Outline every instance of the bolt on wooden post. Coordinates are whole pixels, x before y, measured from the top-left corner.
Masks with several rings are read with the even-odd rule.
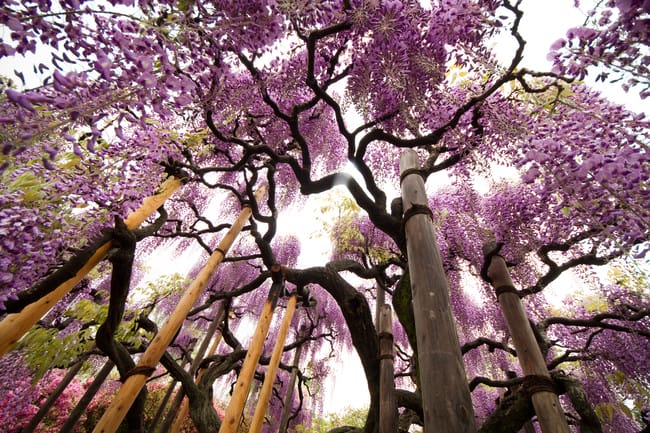
[[[456,325],[451,309],[448,286],[438,248],[426,195],[424,181],[418,172],[419,166],[417,153],[410,149],[403,152],[400,159],[401,187],[404,215],[404,223],[414,311],[424,418],[424,433],[471,433],[476,431],[472,403],[456,329]]]
[[[483,250],[487,263],[487,275],[497,294],[498,300],[509,331],[523,372],[526,376],[524,380],[524,386],[532,383],[536,384],[531,388],[531,398],[541,429],[543,433],[570,433],[566,418],[558,397],[553,390],[553,384],[544,359],[518,294],[513,284],[504,258],[497,254],[489,254],[497,248],[496,243],[489,243],[484,246]]]

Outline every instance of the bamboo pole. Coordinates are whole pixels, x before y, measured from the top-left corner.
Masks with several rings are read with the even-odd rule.
[[[113,361],[107,360],[104,365],[95,377],[92,383],[87,389],[76,405],[67,415],[67,419],[61,427],[58,433],[71,433],[80,417],[84,413],[91,402],[114,367]]]
[[[495,254],[490,257],[487,272],[493,286],[497,292],[498,301],[514,344],[523,373],[528,377],[545,377],[550,387],[537,386],[531,390],[531,398],[541,429],[543,433],[569,433],[570,431],[566,418],[558,397],[550,388],[552,383],[544,358],[538,345],[519,296],[516,292],[509,274],[505,260],[500,256]],[[489,248],[484,248],[484,253]],[[526,378],[523,385],[526,386]]]
[[[224,319],[225,313],[223,304],[219,304],[216,313],[215,317],[206,331],[204,338],[190,366],[189,371],[191,375],[194,375],[198,369],[200,364],[206,356],[210,356],[215,352],[206,353],[209,345],[218,327]],[[187,414],[187,406],[184,413],[181,407],[187,400],[183,388],[181,387],[175,396],[170,407],[166,417],[160,428],[159,433],[174,432],[174,426],[179,429],[180,425]],[[220,335],[212,346],[215,351],[220,339]],[[196,378],[194,382],[198,383],[200,379]],[[181,417],[181,421],[177,420]],[[155,431],[151,428],[151,432]]]
[[[294,388],[295,388],[295,383],[297,379],[298,367],[302,352],[303,345],[301,344],[296,349],[294,356],[287,392],[285,396],[283,410],[281,417],[280,427],[279,425],[278,433],[286,433],[288,427],[289,419],[291,412]],[[299,336],[302,340],[306,333],[306,329],[302,329]]]
[[[85,265],[70,279],[59,285],[56,289],[32,304],[27,305],[20,313],[9,314],[0,324],[0,358],[4,355],[38,320],[78,284],[106,255],[112,246],[110,241],[103,245],[93,254]],[[145,198],[141,206],[130,214],[125,221],[126,226],[132,230],[138,227],[166,201],[181,185],[181,179],[170,177],[162,184],[160,189],[155,195]]]
[[[263,308],[249,348],[247,352],[235,386],[233,394],[225,413],[223,421],[218,433],[235,433],[239,423],[249,391],[250,384],[253,378],[258,361],[263,349],[263,344],[268,332],[273,313],[279,297],[283,289],[283,281],[280,266],[272,268],[273,283]]]
[[[26,426],[22,429],[20,433],[33,433],[59,397],[76,376],[81,369],[85,361],[89,355],[84,355],[83,357],[70,367],[68,371],[64,377],[49,396],[45,402],[41,404],[38,411]]]
[[[380,384],[380,416],[379,433],[398,433],[398,415],[394,379],[393,341],[392,320],[392,308],[388,305],[383,305],[380,310],[379,319],[379,330]]]
[[[184,420],[185,420],[189,411],[189,401],[187,396],[184,396],[180,407],[170,429],[170,433],[178,433]],[[209,350],[205,353],[205,357],[203,356],[195,358],[196,359],[202,360],[213,355],[221,342],[222,334],[218,334],[215,339]],[[198,385],[205,372],[205,369],[201,369],[197,375],[195,381]],[[196,366],[192,373],[196,372],[200,364],[200,360]],[[179,392],[182,392],[182,388]],[[164,433],[164,431],[160,432]]]
[[[251,207],[245,206],[233,224],[197,276],[186,290],[171,315],[153,339],[140,359],[136,368],[142,371],[153,370],[178,331],[191,308],[205,288],[230,247],[252,213]],[[148,373],[130,375],[122,385],[114,399],[94,428],[93,433],[114,433],[120,424],[147,380]],[[264,188],[260,188],[255,195],[258,201],[264,192]]]
[[[179,394],[179,392],[174,393],[176,386],[179,383],[175,380],[172,380],[170,384],[167,387],[165,394],[162,399],[155,414],[154,415],[152,421],[148,427],[148,431],[153,433],[157,431],[159,422],[163,421],[157,433],[164,433],[169,425],[170,424],[165,425],[169,419],[171,415],[173,404],[176,399],[172,400],[172,405],[168,411],[166,411],[168,404],[172,397],[172,396],[177,397]],[[167,412],[167,417],[163,417],[163,413]]]
[[[279,330],[276,342],[265,376],[262,388],[258,397],[258,401],[256,409],[251,422],[249,433],[258,433],[261,431],[264,419],[277,373],[278,368],[283,351],[284,345],[291,322],[296,307],[297,295],[294,293],[289,299],[284,317]]]
[[[473,409],[454,319],[451,309],[447,282],[439,252],[426,197],[423,179],[419,174],[419,167],[417,153],[410,149],[403,152],[400,159],[401,184],[407,252],[415,319],[420,378],[424,417],[424,433],[471,433],[476,431]]]

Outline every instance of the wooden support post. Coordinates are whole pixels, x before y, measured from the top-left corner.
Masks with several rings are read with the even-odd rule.
[[[182,399],[182,403],[175,417],[172,425],[170,429],[170,433],[178,433],[183,422],[186,418],[189,411],[189,402],[187,396]],[[207,351],[207,353],[205,350],[196,356],[190,370],[193,375],[197,370],[202,360],[213,355],[221,342],[222,336],[221,333],[216,336],[213,343]],[[196,376],[195,381],[198,384],[205,372],[203,368]],[[220,323],[223,319],[224,311],[221,305],[221,309],[218,316],[219,320],[214,322]],[[208,330],[206,341],[209,341],[214,331],[212,333]],[[182,396],[182,388],[178,393]]]
[[[97,393],[112,370],[114,366],[113,361],[107,360],[104,365],[95,376],[93,381],[79,400],[74,408],[66,414],[67,418],[63,425],[62,425],[58,433],[69,433],[73,432],[75,425],[79,419],[85,412],[88,406]]]
[[[174,397],[165,418],[160,427],[158,433],[174,432],[174,428],[180,429],[180,425],[187,414],[188,405],[184,404],[188,401],[183,390],[182,386]],[[208,351],[208,347],[218,327],[223,320],[225,313],[223,308],[223,304],[219,304],[214,318],[210,324],[189,368],[190,374],[194,375],[205,356],[210,356],[215,352],[210,352],[206,355],[206,351]],[[210,350],[215,349],[220,340],[221,336],[219,335],[212,346]],[[150,426],[149,431],[154,432],[154,428]],[[199,383],[198,376],[194,382]],[[157,421],[153,420],[152,425]],[[185,406],[184,410],[181,406]]]
[[[272,271],[273,283],[263,308],[250,345],[241,368],[231,399],[225,413],[223,421],[220,428],[219,433],[235,433],[239,423],[249,391],[250,384],[252,380],[260,357],[263,349],[263,344],[268,332],[273,313],[280,295],[284,288],[284,284],[280,266],[273,266]]]
[[[289,418],[291,414],[293,395],[298,372],[300,359],[302,352],[303,344],[297,347],[294,356],[291,373],[286,395],[285,396],[283,409],[278,433],[286,433],[288,428]],[[298,338],[303,338],[306,334],[306,328],[301,330]]]
[[[398,415],[394,379],[393,339],[392,322],[392,308],[388,305],[383,305],[380,310],[379,319],[379,347],[380,369],[380,409],[379,407],[380,418],[379,433],[398,433]]]
[[[76,376],[81,369],[84,363],[89,356],[90,355],[85,355],[71,366],[66,374],[46,400],[46,401],[41,404],[39,410],[32,418],[28,424],[22,429],[20,433],[33,433],[39,424],[47,414],[59,397]]]
[[[417,153],[410,149],[403,152],[400,159],[401,186],[404,214],[404,221],[411,286],[413,298],[419,365],[424,417],[424,433],[471,433],[476,431],[473,409],[454,319],[451,309],[447,282],[439,252],[426,196],[424,182],[418,171],[419,167]]]
[[[283,351],[284,345],[291,322],[296,307],[297,295],[294,293],[289,299],[284,317],[279,330],[277,338],[268,367],[266,371],[265,378],[258,398],[258,402],[251,423],[249,433],[258,433],[261,431],[264,419],[277,373],[278,368]]]
[[[525,375],[524,386],[534,383],[530,390],[531,398],[541,429],[543,433],[570,433],[566,418],[558,397],[552,389],[552,381],[545,362],[524,309],[509,274],[505,260],[501,256],[494,254],[489,257],[487,273],[496,292],[500,306],[515,347],[522,370]],[[491,244],[483,248],[485,253],[492,249]]]
[[[380,327],[380,320],[381,310],[385,304],[385,292],[383,286],[378,283],[376,286],[376,291],[375,326],[378,331]]]
[[[0,357],[7,353],[14,344],[39,320],[58,302],[78,284],[106,255],[111,247],[111,242],[107,242],[98,249],[81,269],[70,279],[59,285],[56,289],[37,301],[28,305],[19,313],[9,314],[0,324]],[[126,226],[132,230],[138,227],[166,201],[181,185],[181,180],[171,177],[162,184],[160,190],[155,195],[145,198],[142,205],[130,214],[125,221]]]
[[[94,428],[93,433],[114,433],[117,429],[145,383],[148,376],[147,371],[152,371],[155,367],[180,328],[188,313],[203,291],[238,234],[242,229],[252,214],[250,207],[246,206],[242,210],[238,217],[233,224],[197,276],[184,293],[171,315],[153,339],[140,359],[136,368],[145,372],[129,376],[122,385],[114,399]],[[261,188],[256,194],[256,199],[259,200],[265,189]]]

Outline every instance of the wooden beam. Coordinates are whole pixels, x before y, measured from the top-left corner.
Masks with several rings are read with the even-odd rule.
[[[221,333],[218,334],[211,346],[210,343],[219,326],[223,321],[225,317],[224,305],[222,303],[218,305],[215,317],[208,328],[202,342],[195,355],[189,370],[190,374],[196,375],[195,382],[197,385],[205,372],[203,369],[196,374],[202,361],[206,358],[212,356],[216,351],[222,337]],[[189,403],[188,398],[184,393],[182,386],[170,407],[168,417],[173,417],[171,425],[169,429],[169,433],[179,433],[182,422],[185,420],[189,411]],[[165,433],[169,424],[161,426],[161,433]]]
[[[298,369],[304,343],[297,347],[294,356],[291,372],[289,383],[287,389],[287,393],[284,399],[284,405],[281,417],[280,425],[278,429],[278,433],[286,433],[287,431],[289,420],[291,413],[294,389],[297,378]],[[302,339],[306,334],[306,327],[300,331],[299,339]]]
[[[78,272],[70,279],[59,285],[56,289],[32,304],[27,305],[20,313],[9,314],[0,324],[0,357],[7,353],[21,337],[57,303],[79,283],[106,255],[111,247],[111,242],[107,242],[98,249]],[[162,184],[160,189],[155,195],[145,198],[141,206],[130,214],[125,221],[126,226],[131,230],[135,229],[160,207],[181,185],[181,180],[171,176]]]
[[[144,371],[154,369],[167,348],[180,328],[188,313],[205,288],[237,236],[252,214],[251,207],[245,206],[233,224],[197,276],[184,293],[171,315],[153,339],[140,359],[136,368]],[[95,427],[92,433],[114,433],[121,423],[124,417],[147,380],[148,374],[135,374],[128,377],[119,390],[116,396]],[[256,199],[259,200],[265,189],[261,188],[256,194]]]
[[[394,379],[393,339],[392,320],[392,308],[388,305],[383,305],[379,312],[379,347],[380,369],[380,406],[379,410],[380,416],[379,433],[398,433],[398,415]]]
[[[439,252],[428,205],[424,182],[418,172],[419,168],[417,153],[409,149],[403,152],[400,159],[401,186],[404,215],[405,234],[414,310],[419,366],[424,417],[424,433],[471,433],[476,431],[472,403],[448,292],[448,285]]]
[[[176,416],[170,429],[170,433],[178,433],[184,420],[185,420],[188,414],[189,410],[189,404],[188,397],[186,396],[182,399],[182,403],[178,411]],[[218,347],[220,343],[222,338],[222,334],[220,332],[215,338],[213,343],[205,354],[205,356],[197,357],[196,359],[202,360],[213,355]],[[205,369],[201,369],[196,376],[195,381],[198,385],[206,370]],[[201,363],[197,363],[197,367]],[[178,392],[182,392],[182,388],[181,390]],[[192,371],[195,372],[196,370]]]
[[[258,399],[258,403],[255,410],[249,431],[249,433],[260,433],[273,388],[279,365],[283,351],[284,345],[291,322],[296,307],[297,295],[294,293],[289,299],[285,313],[278,334],[271,358],[265,374],[265,378]]]
[[[282,277],[277,275],[281,272],[279,265],[276,270],[272,269],[274,273],[274,280],[263,308],[250,345],[246,355],[241,369],[230,401],[225,413],[223,421],[220,428],[219,433],[235,433],[237,430],[255,371],[263,349],[263,344],[268,332],[273,313],[279,297],[281,293],[284,289]]]
[[[552,383],[547,367],[519,296],[516,292],[509,274],[505,260],[500,255],[492,255],[488,267],[487,274],[491,280],[491,284],[497,289],[499,303],[509,331],[512,338],[523,373],[527,376],[547,378],[549,383]],[[571,433],[563,410],[560,404],[558,396],[550,390],[531,391],[531,398],[541,429],[543,433]]]

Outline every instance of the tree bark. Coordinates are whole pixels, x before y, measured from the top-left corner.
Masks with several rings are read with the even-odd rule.
[[[111,277],[110,298],[107,317],[97,331],[96,336],[96,346],[104,352],[117,367],[121,377],[125,377],[137,366],[128,351],[119,341],[115,340],[115,334],[122,320],[129,290],[136,245],[136,239],[135,235],[120,218],[116,217],[113,244],[114,248],[109,251],[109,260],[113,266]],[[144,407],[147,394],[145,387],[138,394],[127,413],[126,419],[131,433],[144,432]]]
[[[501,399],[497,408],[481,426],[477,433],[517,433],[535,414],[529,395],[521,390],[508,395]]]
[[[302,270],[288,269],[286,275],[287,280],[299,286],[305,286],[309,284],[317,284],[324,288],[335,300],[343,315],[353,343],[362,365],[367,380],[370,402],[366,423],[363,429],[365,433],[378,433],[379,403],[379,379],[378,338],[371,311],[365,296],[359,292],[343,278],[339,274],[339,269],[336,263],[331,263],[324,267],[315,267]]]
[[[216,339],[208,351],[208,346],[225,315],[223,304],[219,304],[215,317],[209,327],[190,367],[190,374],[193,375],[197,372],[201,363],[206,355],[210,356],[214,354],[221,338],[220,334]],[[177,433],[180,429],[181,424],[186,417],[188,412],[188,402],[182,387],[173,401],[164,424],[162,425],[159,433],[165,433],[169,431],[172,433]],[[198,383],[202,374],[202,372],[196,377],[196,382]]]

